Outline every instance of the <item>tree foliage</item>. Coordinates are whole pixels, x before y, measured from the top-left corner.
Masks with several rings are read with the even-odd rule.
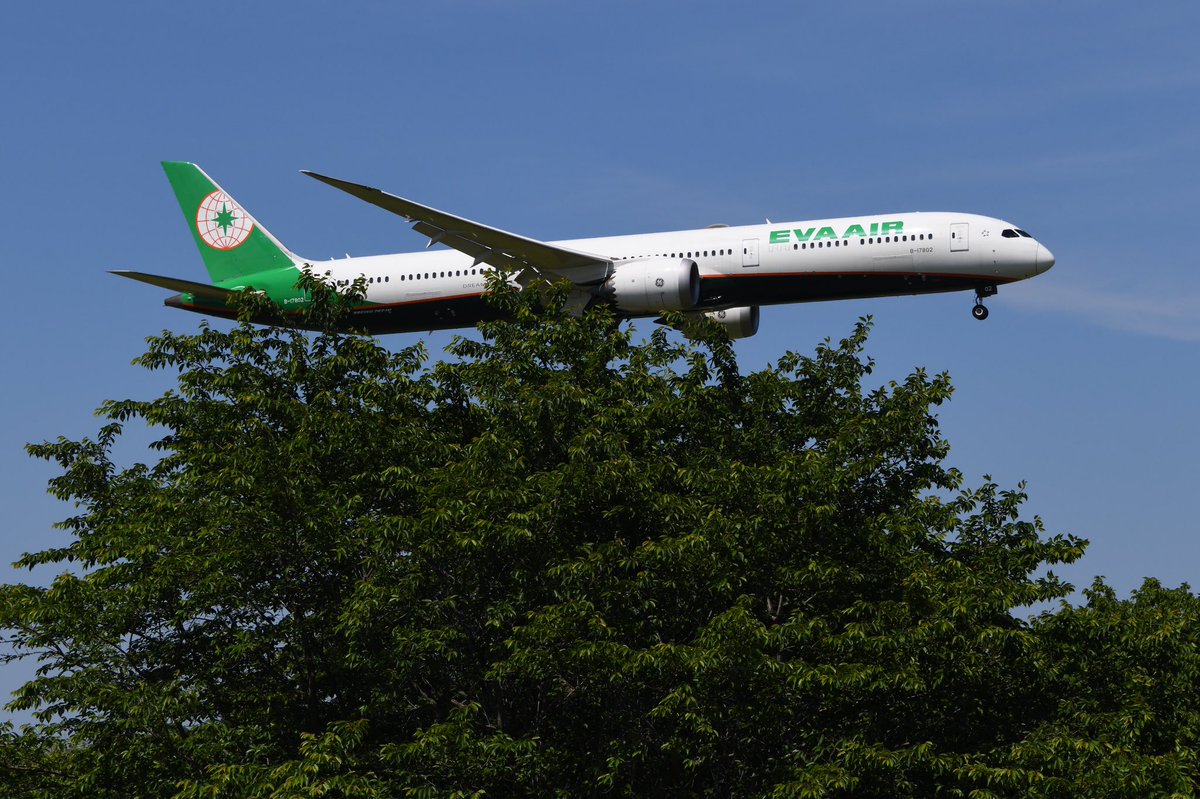
[[[70,565],[49,587],[0,587],[0,624],[40,669],[10,706],[37,713],[34,725],[2,731],[0,778],[12,796],[351,797],[551,795],[686,795],[795,797],[1191,795],[1197,783],[1197,598],[1151,584],[1126,602],[1098,583],[1082,608],[1064,604],[1029,621],[1020,609],[1065,598],[1072,590],[1046,568],[1078,558],[1085,543],[1021,518],[1022,491],[962,486],[933,413],[952,393],[948,378],[915,371],[906,380],[872,388],[865,321],[845,339],[744,376],[719,331],[699,325],[695,344],[661,328],[642,342],[603,308],[568,315],[554,294],[496,292],[507,318],[481,325],[479,339],[458,338],[435,364],[419,344],[393,353],[372,339],[337,331],[340,297],[312,280],[314,334],[249,324],[153,337],[137,365],[177,373],[177,386],[156,399],[104,402],[97,436],[29,446],[32,454],[62,467],[50,490],[79,511],[61,524],[70,542],[24,556],[21,566]],[[112,449],[130,420],[162,430],[154,463],[118,467]],[[266,312],[248,297],[247,318]]]

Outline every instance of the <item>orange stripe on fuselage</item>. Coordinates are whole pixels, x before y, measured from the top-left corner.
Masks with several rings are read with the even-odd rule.
[[[838,272],[826,271],[807,271],[805,272],[783,272],[723,273],[700,275],[701,279],[740,278],[804,277],[929,277],[967,280],[990,283],[1001,283],[1014,282],[1020,279],[1003,276],[987,276],[975,274],[965,274],[929,272],[865,271]]]
[[[761,272],[749,273],[721,273],[700,275],[701,280],[792,277],[797,278],[832,277],[921,277],[942,278],[983,283],[1001,283],[1016,282],[1019,278],[1003,276],[987,276],[975,274],[942,273],[938,272],[847,271]],[[376,303],[350,308],[351,312],[403,307],[428,303],[487,296],[490,292],[473,292],[461,294],[438,296],[388,303]],[[181,302],[179,307],[191,310],[197,310],[235,319],[237,311],[224,306],[209,306]],[[297,315],[303,311],[297,310],[286,310],[284,315]]]

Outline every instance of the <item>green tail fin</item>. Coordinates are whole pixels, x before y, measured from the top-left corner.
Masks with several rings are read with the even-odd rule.
[[[212,281],[219,283],[254,273],[296,266],[299,260],[195,164],[183,162],[163,162],[162,166],[175,193]]]

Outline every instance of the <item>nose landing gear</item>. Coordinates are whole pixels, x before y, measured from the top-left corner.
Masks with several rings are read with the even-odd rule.
[[[983,303],[984,297],[995,296],[998,292],[997,286],[992,284],[977,287],[975,291],[975,303],[972,309],[972,314],[974,318],[981,321],[988,318],[989,312],[987,308]]]

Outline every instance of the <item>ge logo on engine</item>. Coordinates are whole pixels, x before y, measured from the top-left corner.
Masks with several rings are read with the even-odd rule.
[[[664,279],[660,277],[655,280],[655,286],[661,289],[664,285]]]

